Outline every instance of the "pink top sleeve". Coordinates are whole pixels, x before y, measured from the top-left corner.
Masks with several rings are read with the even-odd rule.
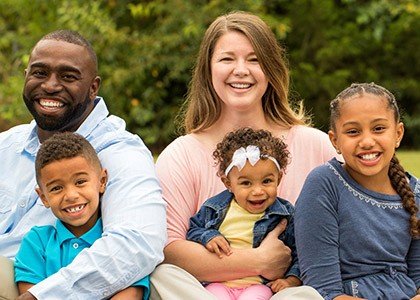
[[[157,173],[163,192],[163,197],[167,204],[168,244],[176,240],[184,240],[189,226],[189,220],[199,209],[204,201],[225,189],[223,184],[217,175],[217,167],[212,157],[213,149],[209,149],[191,135],[187,135],[175,139],[161,154],[156,162]],[[294,204],[304,183],[305,178],[313,168],[329,160],[336,154],[326,134],[319,130],[303,126],[293,126],[289,132],[285,140],[291,155],[291,161],[287,168],[286,173],[283,177],[279,186],[278,195]]]

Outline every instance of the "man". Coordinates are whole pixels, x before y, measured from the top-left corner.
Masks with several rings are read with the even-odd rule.
[[[115,116],[109,116],[104,100],[97,96],[100,85],[100,78],[97,74],[97,62],[96,55],[89,42],[74,31],[60,30],[44,36],[33,48],[25,75],[23,98],[28,109],[35,119],[29,124],[17,126],[0,134],[0,155],[2,162],[0,169],[0,255],[13,260],[23,236],[34,225],[54,224],[54,214],[43,206],[35,191],[34,160],[41,143],[56,132],[71,131],[81,134],[94,146],[103,165],[107,169],[110,178],[101,205],[103,224],[103,235],[86,251],[81,252],[71,264],[33,287],[18,299],[96,299],[109,298],[115,293],[150,273],[163,258],[163,249],[166,239],[166,225],[165,206],[155,174],[152,156],[140,138],[125,131],[125,121]]]

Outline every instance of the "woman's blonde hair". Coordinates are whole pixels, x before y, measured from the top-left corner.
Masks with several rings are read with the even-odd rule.
[[[258,17],[252,14],[244,12],[233,12],[217,18],[208,28],[201,43],[185,103],[181,112],[181,118],[184,118],[184,128],[187,133],[203,130],[214,124],[221,115],[221,102],[212,84],[211,67],[211,61],[215,46],[220,37],[226,33],[232,31],[244,34],[249,40],[259,61],[261,67],[269,82],[267,89],[262,99],[264,114],[277,124],[288,127],[299,124],[304,125],[309,119],[305,116],[301,102],[298,113],[290,107],[288,95],[289,89],[289,72],[284,49],[278,44],[275,36],[267,24]]]

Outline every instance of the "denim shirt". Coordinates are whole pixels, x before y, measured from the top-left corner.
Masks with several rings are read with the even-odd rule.
[[[284,232],[280,234],[279,239],[283,241],[285,245],[291,249],[292,255],[292,262],[285,276],[287,277],[292,275],[300,279],[300,273],[295,243],[293,214],[295,209],[291,203],[281,198],[277,197],[275,202],[271,206],[267,208],[262,218],[255,223],[253,230],[253,248],[258,247],[269,232],[274,229],[283,218],[287,218],[288,224]],[[205,246],[211,239],[218,235],[222,235],[218,230],[227,213],[230,203],[235,196],[227,190],[226,190],[205,201],[199,211],[194,216],[190,218],[190,227],[187,233],[187,239],[193,241],[200,243]]]

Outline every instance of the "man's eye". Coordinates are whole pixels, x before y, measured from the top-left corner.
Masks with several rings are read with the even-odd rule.
[[[63,74],[62,77],[65,81],[73,81],[77,80],[77,77],[75,75],[71,74]]]
[[[40,70],[35,70],[30,74],[38,78],[47,76],[47,72]]]

